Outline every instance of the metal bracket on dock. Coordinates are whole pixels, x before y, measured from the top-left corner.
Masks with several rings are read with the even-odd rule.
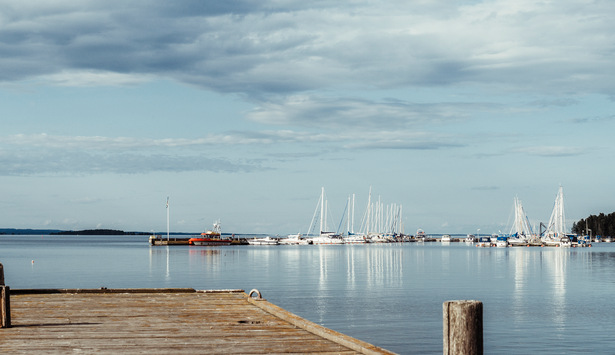
[[[259,300],[263,300],[261,293],[257,289],[253,289],[249,292],[248,297],[252,298],[253,293],[256,293],[257,297],[255,299]]]

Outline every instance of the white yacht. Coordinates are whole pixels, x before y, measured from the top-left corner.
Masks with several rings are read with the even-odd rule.
[[[279,244],[284,245],[305,245],[312,244],[312,241],[304,238],[303,239],[301,234],[291,234],[284,238],[279,239]]]
[[[262,238],[257,238],[247,239],[248,243],[251,245],[278,245],[279,243],[278,239],[272,238],[269,236]]]

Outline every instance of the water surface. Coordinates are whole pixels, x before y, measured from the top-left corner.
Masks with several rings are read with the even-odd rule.
[[[474,299],[482,301],[484,310],[484,353],[539,353],[544,354],[613,353],[609,334],[615,333],[615,314],[609,301],[614,292],[615,245],[600,243],[591,248],[478,248],[462,243],[418,243],[363,245],[295,246],[228,246],[224,247],[148,246],[148,237],[46,236],[0,236],[0,260],[4,265],[7,285],[13,288],[61,288],[192,287],[198,289],[258,289],[267,300],[314,322],[401,354],[440,354],[442,350],[442,303],[448,300]]]

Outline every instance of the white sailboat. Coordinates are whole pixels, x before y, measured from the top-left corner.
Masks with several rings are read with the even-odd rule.
[[[363,244],[367,243],[367,238],[363,235],[358,235],[354,233],[354,222],[355,200],[355,196],[353,193],[352,198],[348,196],[347,209],[347,219],[346,217],[347,224],[347,230],[346,235],[343,239],[345,244]]]
[[[543,243],[548,246],[560,246],[562,238],[567,238],[566,233],[565,220],[564,205],[563,192],[563,188],[564,187],[560,186],[555,201],[553,210],[544,236],[542,236]]]
[[[321,191],[321,195],[311,222],[310,231],[308,231],[308,236],[310,233],[315,219],[318,211],[320,211],[320,231],[318,236],[311,238],[312,243],[317,245],[328,244],[344,244],[342,237],[332,232],[326,231],[327,227],[327,203],[326,201],[324,187],[322,187]]]
[[[514,199],[514,205],[515,219],[511,228],[510,232],[510,236],[507,241],[509,245],[514,246],[526,245],[529,244],[530,240],[533,236],[533,232],[526,214],[523,208],[521,201],[516,196]]]

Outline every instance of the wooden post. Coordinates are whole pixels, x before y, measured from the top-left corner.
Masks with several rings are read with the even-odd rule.
[[[443,304],[443,355],[459,354],[468,355],[483,355],[483,331],[482,302],[469,300],[461,301],[448,301]]]
[[[7,328],[11,327],[10,299],[10,286],[0,286],[0,318],[1,328]]]
[[[4,264],[0,263],[0,328],[7,328],[11,326],[10,307],[10,288],[7,286],[5,286],[4,277],[4,272],[3,265]]]

